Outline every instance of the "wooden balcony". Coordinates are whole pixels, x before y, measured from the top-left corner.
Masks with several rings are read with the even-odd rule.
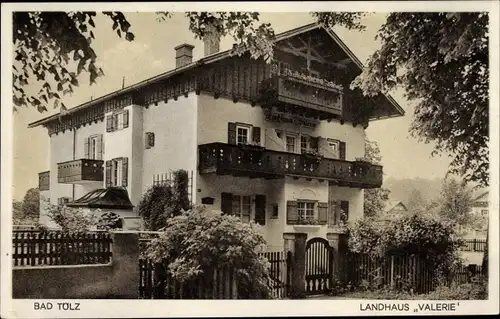
[[[200,174],[214,173],[220,175],[246,176],[256,178],[281,178],[285,176],[291,176],[320,179],[330,181],[336,185],[363,188],[379,188],[382,184],[382,166],[365,163],[323,158],[318,158],[305,155],[277,151],[252,149],[239,146],[219,143],[199,145],[199,167]]]
[[[299,73],[285,69],[277,73],[270,79],[264,82],[264,99],[270,99],[270,102],[279,102],[314,110],[323,113],[327,113],[331,115],[341,116],[343,108],[343,92],[342,87],[331,82],[325,80],[303,75]]]
[[[43,191],[50,190],[50,171],[46,171],[44,172],[40,172],[39,175],[39,191]]]
[[[58,182],[60,183],[75,184],[96,181],[103,181],[104,173],[102,160],[83,159],[74,160],[60,163],[58,163]]]

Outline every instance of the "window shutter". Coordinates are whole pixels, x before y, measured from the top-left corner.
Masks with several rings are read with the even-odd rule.
[[[319,202],[318,205],[318,219],[321,224],[327,224],[328,220],[328,203],[324,202]]]
[[[108,161],[106,161],[105,173],[106,177],[106,187],[110,187],[112,186],[111,179],[112,161],[110,160]]]
[[[287,224],[295,224],[298,218],[297,209],[297,202],[295,201],[287,201]]]
[[[150,132],[149,135],[149,146],[152,147],[155,145],[155,134],[152,132]]]
[[[261,225],[265,225],[266,219],[266,196],[264,195],[256,195],[255,200],[255,222]]]
[[[343,214],[340,217],[342,221],[347,222],[349,219],[349,201],[341,201],[340,206],[340,208]]]
[[[339,216],[338,212],[339,208],[339,205],[337,201],[330,201],[328,209],[328,226],[331,227],[337,224],[338,216]]]
[[[146,132],[145,135],[145,147],[146,149],[150,149],[151,147],[151,134],[150,132]]]
[[[97,150],[96,159],[98,160],[102,160],[103,148],[103,142],[102,144],[103,139],[103,135],[101,134],[97,136],[96,146]]]
[[[122,186],[125,187],[128,185],[128,158],[124,157],[123,159],[122,157]]]
[[[231,215],[232,213],[232,197],[233,197],[231,193],[221,193],[221,210],[224,214]]]
[[[113,130],[114,119],[113,115],[108,115],[106,118],[106,132],[112,132]]]
[[[129,125],[129,110],[125,110],[123,113],[123,128],[127,128]]]
[[[339,143],[339,156],[341,160],[345,160],[346,158],[346,143],[341,141]]]
[[[318,151],[319,137],[310,137],[310,145],[311,149],[316,150],[314,151]]]
[[[236,123],[228,123],[228,144],[231,144],[236,145]]]
[[[85,138],[84,143],[84,157],[85,159],[89,159],[90,158],[89,153],[89,139],[91,138]]]
[[[259,127],[252,127],[252,141],[260,145],[261,141],[261,128]]]

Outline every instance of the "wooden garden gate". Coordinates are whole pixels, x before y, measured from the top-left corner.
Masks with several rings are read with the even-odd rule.
[[[316,237],[309,240],[306,244],[305,269],[305,293],[309,295],[321,294],[325,294],[331,291],[333,284],[333,249],[329,244],[327,240],[323,238]]]

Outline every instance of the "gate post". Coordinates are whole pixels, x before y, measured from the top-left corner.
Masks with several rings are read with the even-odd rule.
[[[293,299],[298,299],[305,298],[305,262],[307,233],[283,233],[285,254],[291,251],[292,255],[291,264],[292,274],[290,282],[290,290],[289,297]],[[288,273],[286,278],[290,278]]]
[[[343,233],[335,233],[331,232],[326,234],[328,242],[332,248],[333,252],[333,270],[332,274],[334,286],[337,280],[341,280],[341,284],[347,284],[347,279],[348,277],[343,268],[346,261],[348,249],[347,244],[347,235]]]

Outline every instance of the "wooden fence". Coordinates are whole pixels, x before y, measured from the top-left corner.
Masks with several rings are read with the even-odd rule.
[[[288,296],[290,280],[292,275],[291,263],[292,253],[283,251],[281,252],[271,252],[261,253],[261,256],[266,257],[270,264],[270,273],[271,281],[270,283],[272,290],[273,297],[276,299],[280,299],[285,298]]]
[[[433,291],[439,284],[438,278],[435,270],[428,267],[423,259],[413,255],[397,255],[374,259],[365,254],[349,254],[346,260],[346,282],[351,284],[356,288],[360,288],[364,285],[371,287],[391,287],[397,290],[403,290],[408,291],[412,290],[416,293],[423,294]],[[481,267],[477,265],[462,265],[453,269],[446,284],[457,283],[465,283],[473,281],[475,277],[481,274]]]
[[[471,252],[484,252],[487,244],[485,239],[467,239],[469,240],[465,240],[465,246],[461,249],[462,251]]]
[[[111,246],[111,237],[109,233],[103,232],[99,232],[72,234],[65,233],[58,231],[43,232],[37,231],[13,231],[13,251],[12,253],[14,266],[31,266],[54,265],[100,264],[105,264],[110,262],[112,257]]]
[[[200,277],[196,280],[181,283],[173,278],[166,269],[165,264],[154,264],[148,259],[139,259],[139,265],[140,269],[139,294],[141,299],[237,299],[238,296],[236,282],[233,271],[226,269],[220,270],[215,270],[210,274],[206,274]]]

